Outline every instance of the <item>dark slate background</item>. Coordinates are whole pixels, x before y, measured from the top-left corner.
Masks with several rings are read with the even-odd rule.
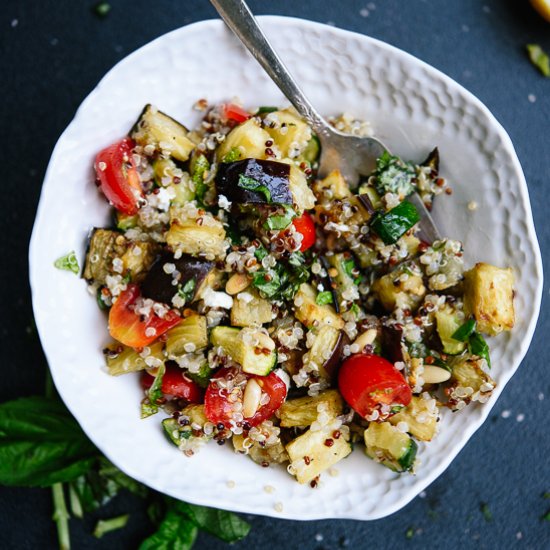
[[[2,265],[0,290],[2,373],[0,401],[43,392],[46,365],[33,324],[27,275],[27,248],[43,177],[54,144],[72,118],[79,104],[113,65],[135,49],[172,29],[216,15],[207,0],[111,0],[112,10],[104,20],[96,17],[89,0],[3,0],[0,16],[0,94],[3,206],[0,235]],[[550,443],[547,426],[550,398],[548,368],[550,319],[546,284],[538,329],[527,357],[495,406],[487,423],[479,430],[445,473],[420,497],[391,517],[373,522],[341,521],[294,522],[251,516],[252,532],[237,548],[257,548],[267,545],[272,549],[406,548],[541,548],[550,546],[550,522],[540,519],[550,508],[542,493],[550,491],[549,467]],[[338,0],[261,2],[250,0],[255,13],[281,14],[311,19],[370,35],[408,51],[449,75],[480,98],[509,132],[526,174],[546,271],[549,267],[550,229],[547,194],[550,184],[550,79],[543,78],[529,63],[524,52],[525,43],[538,42],[550,53],[550,25],[538,17],[524,0],[391,0],[365,1]],[[0,489],[1,548],[55,548],[56,540],[49,490],[4,488]],[[139,502],[122,495],[103,512],[104,518],[128,511],[132,513],[128,528],[97,541],[90,534],[96,518],[70,521],[73,548],[134,548],[151,529]],[[225,544],[201,534],[196,548],[223,549]],[[486,502],[493,518],[487,522],[479,507]],[[411,539],[405,536],[410,527],[415,531]]]

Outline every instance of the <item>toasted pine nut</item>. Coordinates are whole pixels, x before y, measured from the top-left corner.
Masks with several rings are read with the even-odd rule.
[[[225,289],[226,293],[230,295],[236,295],[241,292],[245,290],[250,284],[250,280],[246,274],[236,273],[230,277],[226,284]]]
[[[248,381],[244,392],[243,399],[243,404],[242,413],[245,418],[250,418],[255,414],[259,407],[262,394],[262,390],[256,381],[256,380],[252,378]]]
[[[435,384],[444,382],[450,379],[451,373],[443,368],[431,365],[426,365],[423,372],[422,377],[425,383],[430,384]]]
[[[363,333],[357,337],[353,344],[359,346],[359,351],[362,351],[366,345],[369,345],[373,343],[375,339],[377,334],[377,330],[373,328],[367,330]]]

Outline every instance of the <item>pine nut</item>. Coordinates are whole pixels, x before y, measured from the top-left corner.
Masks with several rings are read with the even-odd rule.
[[[262,394],[262,390],[254,378],[253,378],[248,381],[244,392],[243,399],[243,404],[242,413],[245,418],[249,418],[253,416],[259,408]]]
[[[377,330],[373,328],[367,330],[356,338],[352,345],[359,345],[359,351],[361,352],[367,345],[371,345],[374,341],[377,335]]]
[[[431,365],[425,365],[422,376],[425,384],[435,384],[444,382],[450,379],[451,373],[447,370],[443,368]]]
[[[246,274],[236,273],[230,277],[226,284],[225,289],[226,293],[230,295],[236,295],[241,292],[245,290],[250,284],[250,280]]]

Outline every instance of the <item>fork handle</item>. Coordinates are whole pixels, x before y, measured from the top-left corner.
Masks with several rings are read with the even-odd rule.
[[[323,136],[331,133],[331,128],[311,104],[297,84],[267,39],[246,3],[242,0],[210,0],[213,5],[227,25],[241,41],[303,118],[311,125],[316,133]]]

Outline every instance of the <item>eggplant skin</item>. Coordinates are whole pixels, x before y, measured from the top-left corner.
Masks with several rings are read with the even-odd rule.
[[[166,252],[159,257],[152,266],[144,280],[141,286],[142,295],[155,301],[171,305],[172,299],[177,292],[179,285],[184,286],[189,280],[195,280],[194,290],[192,299],[195,299],[202,283],[216,265],[212,262],[186,255],[184,255],[177,259],[174,258],[173,254]],[[166,263],[175,265],[175,268],[181,275],[177,286],[173,284],[173,275],[165,273],[164,266]]]
[[[347,335],[344,331],[341,331],[338,340],[334,349],[330,357],[326,361],[323,365],[323,368],[330,379],[334,382],[337,378],[338,371],[341,364],[342,360],[343,349],[345,345],[349,345],[350,341]]]
[[[274,161],[250,158],[230,163],[220,163],[216,176],[216,186],[218,194],[226,196],[229,201],[238,204],[268,204],[267,199],[264,193],[258,192],[240,187],[239,180],[241,176],[253,179],[268,189],[271,195],[271,203],[292,205],[293,197],[290,188],[290,165]]]

